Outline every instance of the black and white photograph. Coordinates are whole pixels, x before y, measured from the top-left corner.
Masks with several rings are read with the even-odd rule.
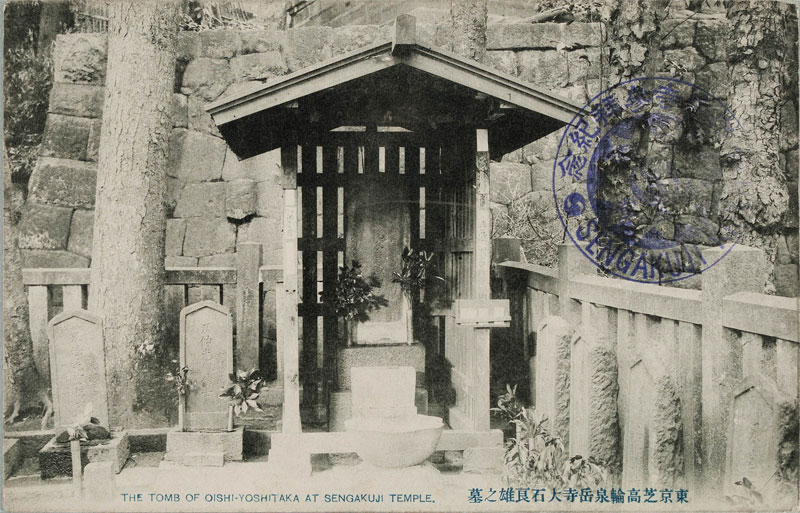
[[[798,167],[798,1],[768,0],[7,0],[3,1],[3,465],[3,512],[217,512],[796,511],[800,510],[800,363]]]

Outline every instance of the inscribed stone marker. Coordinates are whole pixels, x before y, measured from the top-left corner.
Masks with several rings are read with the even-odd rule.
[[[184,430],[225,429],[227,421],[228,401],[218,396],[229,381],[228,374],[233,372],[233,356],[231,315],[226,307],[211,301],[203,301],[184,308],[181,312],[180,351],[181,365],[189,368],[187,375],[190,385],[185,397]]]
[[[83,414],[87,403],[92,403],[92,415],[98,418],[103,426],[109,426],[104,344],[100,317],[83,310],[71,310],[55,316],[48,324],[48,330],[50,342],[50,362],[56,426],[73,425],[79,415]]]

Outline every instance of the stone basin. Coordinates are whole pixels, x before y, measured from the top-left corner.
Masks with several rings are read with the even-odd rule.
[[[433,454],[439,441],[444,425],[440,417],[416,414],[402,417],[376,417],[352,418],[345,421],[346,430],[353,435],[353,445],[357,454],[365,461],[379,467],[390,468],[408,467],[421,464]]]

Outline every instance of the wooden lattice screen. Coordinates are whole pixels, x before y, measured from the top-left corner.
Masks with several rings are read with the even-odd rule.
[[[455,146],[425,145],[416,134],[405,132],[363,132],[331,132],[324,141],[310,141],[298,147],[298,203],[300,224],[298,238],[302,276],[299,286],[302,347],[301,376],[304,406],[324,404],[326,388],[334,379],[338,323],[336,316],[319,301],[319,292],[335,282],[339,266],[345,261],[347,220],[348,184],[363,174],[386,179],[386,201],[393,199],[392,186],[408,187],[411,247],[435,252],[439,271],[446,279],[444,308],[433,313],[444,318],[449,310],[447,306],[454,299],[470,297],[472,285],[474,206],[474,168],[468,164],[475,154]]]

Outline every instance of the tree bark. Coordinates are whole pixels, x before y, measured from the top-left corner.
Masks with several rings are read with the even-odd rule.
[[[3,333],[5,362],[12,388],[9,392],[6,405],[14,407],[7,417],[9,422],[16,420],[23,406],[38,400],[44,404],[45,412],[42,421],[42,430],[46,427],[47,422],[52,411],[52,403],[34,361],[29,321],[28,303],[22,275],[22,260],[18,242],[17,224],[19,217],[19,209],[22,203],[22,194],[11,181],[11,166],[3,144],[3,180],[4,192],[3,216]]]
[[[451,0],[450,4],[451,30],[451,48],[454,53],[482,62],[486,59],[486,32],[488,16],[487,0]]]
[[[163,320],[166,168],[171,120],[171,99],[173,92],[175,53],[179,2],[120,1],[110,3],[106,89],[99,155],[91,273],[90,308],[102,318],[106,357],[110,420],[113,424],[130,427],[147,423],[146,416],[134,411],[137,400],[136,346],[147,343],[162,344]]]

